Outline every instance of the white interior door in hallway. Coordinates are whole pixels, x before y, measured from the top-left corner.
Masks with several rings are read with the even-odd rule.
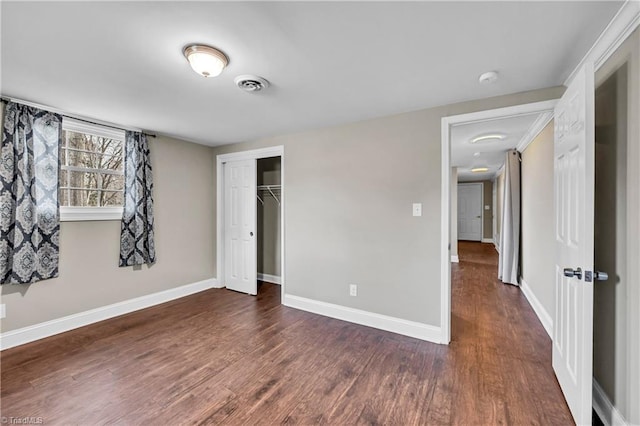
[[[481,241],[482,239],[483,187],[483,183],[466,183],[458,185],[458,240]]]
[[[230,161],[224,164],[224,202],[225,206],[224,217],[225,252],[224,285],[229,289],[253,295],[257,295],[257,243],[256,168],[256,159]]]
[[[595,114],[594,101],[595,93],[593,64],[587,63],[575,77],[558,103],[555,110],[554,165],[555,227],[556,242],[555,289],[555,313],[553,325],[553,367],[575,421],[580,425],[590,425],[592,420],[593,319],[593,283],[595,276],[593,270],[594,248],[594,198]]]

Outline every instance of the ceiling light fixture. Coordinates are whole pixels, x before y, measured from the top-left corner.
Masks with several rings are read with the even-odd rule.
[[[505,136],[500,134],[489,134],[487,135],[479,136],[474,138],[470,141],[472,144],[484,141],[496,139],[501,140],[505,139]]]
[[[487,167],[476,167],[471,169],[471,172],[475,173],[486,172],[489,170]]]
[[[479,157],[481,154],[480,152],[476,152],[472,155],[475,157]]]
[[[186,46],[183,50],[183,53],[193,70],[204,77],[215,77],[221,74],[223,70],[228,64],[228,58],[224,53],[210,46],[195,44]]]

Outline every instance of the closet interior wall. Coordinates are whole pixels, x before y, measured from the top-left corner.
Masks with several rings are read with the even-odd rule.
[[[257,249],[257,270],[259,278],[273,276],[279,278],[281,274],[281,251],[280,230],[281,222],[280,218],[281,210],[280,200],[283,192],[278,188],[273,187],[271,191],[259,188],[268,185],[281,185],[281,161],[280,157],[257,159],[257,175],[258,195],[259,199],[257,203],[257,234],[258,238]]]

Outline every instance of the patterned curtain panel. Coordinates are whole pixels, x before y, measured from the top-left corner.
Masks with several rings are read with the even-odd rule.
[[[126,131],[125,148],[125,186],[124,209],[121,227],[120,266],[125,266],[147,264],[152,264],[156,261],[153,226],[154,222],[152,193],[153,187],[152,170],[150,160],[150,154],[146,135],[139,132]]]
[[[32,283],[58,276],[59,242],[59,213],[58,190],[59,151],[62,134],[62,120],[60,115],[9,101],[5,109],[2,142],[0,154],[0,284],[12,283],[17,284]]]

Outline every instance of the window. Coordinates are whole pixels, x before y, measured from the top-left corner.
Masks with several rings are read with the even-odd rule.
[[[60,153],[61,168],[59,179],[59,197],[61,209],[61,220],[116,220],[121,218],[124,195],[124,131],[64,118],[63,123],[63,138]]]

